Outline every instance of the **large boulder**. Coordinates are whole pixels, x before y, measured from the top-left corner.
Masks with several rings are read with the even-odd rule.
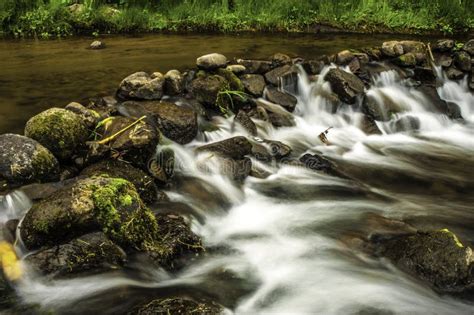
[[[198,58],[197,57],[196,63],[199,69],[206,70],[206,71],[215,70],[219,68],[225,68],[228,62],[227,58],[224,55],[216,53],[212,53],[212,54],[205,55]]]
[[[96,129],[97,140],[89,143],[89,159],[94,160],[94,159],[107,157],[124,160],[133,164],[141,168],[144,168],[150,156],[154,153],[159,140],[159,134],[154,126],[149,124],[143,119],[137,119],[126,117],[114,116],[101,121]]]
[[[68,110],[57,108],[51,108],[31,118],[26,124],[24,134],[28,137],[37,141],[52,152],[58,159],[63,160],[69,159],[84,145],[90,134],[85,124],[80,116]]]
[[[192,141],[196,136],[198,132],[198,126],[197,113],[191,109],[171,103],[162,101],[158,103],[152,102],[143,104],[143,108],[154,117],[158,125],[158,127],[164,136],[180,144],[186,144]]]
[[[57,160],[50,151],[34,140],[20,135],[12,134],[4,134],[0,136],[0,180],[4,180],[9,184],[13,186],[18,186],[29,183],[54,181],[59,179],[59,164]]]
[[[123,99],[150,100],[156,100],[160,99],[163,95],[163,88],[165,80],[164,76],[158,75],[151,76],[145,72],[137,72],[130,75],[124,79],[120,84],[119,88],[117,92],[117,96]]]
[[[256,97],[259,97],[263,95],[263,92],[265,88],[265,80],[263,76],[258,74],[246,74],[241,77],[241,80],[245,89],[245,91],[252,95]]]
[[[348,104],[354,104],[357,96],[362,94],[364,91],[364,85],[362,81],[356,76],[352,74],[337,68],[330,70],[327,74],[325,78],[330,84],[333,91],[335,93],[339,96],[342,101]]]
[[[266,99],[273,103],[277,104],[283,107],[290,112],[293,112],[297,104],[297,100],[294,96],[287,93],[281,91],[274,87],[270,86],[266,89],[265,95]]]
[[[409,53],[415,54],[420,53],[425,53],[426,49],[426,45],[422,42],[418,41],[406,40],[405,41],[401,41],[400,44],[402,45],[404,54]]]
[[[196,149],[197,152],[211,152],[221,156],[230,158],[235,159],[241,159],[250,154],[252,149],[252,145],[247,138],[240,136],[235,137],[212,143],[201,146]]]
[[[158,190],[152,178],[146,173],[140,169],[134,167],[128,163],[116,160],[104,160],[87,167],[81,172],[81,175],[91,177],[96,176],[107,175],[114,178],[122,178],[128,180],[134,185],[142,200],[146,203],[151,203],[157,200]]]
[[[447,229],[428,232],[420,232],[392,237],[377,236],[372,238],[372,242],[376,245],[376,254],[388,258],[397,266],[403,270],[416,276],[429,283],[437,290],[444,292],[461,292],[465,290],[467,286],[472,285],[474,281],[473,267],[474,257],[470,248],[462,244],[456,236]]]
[[[37,271],[43,274],[52,277],[63,277],[81,273],[93,274],[118,269],[125,263],[126,256],[125,252],[106,237],[104,233],[99,232],[84,235],[67,243],[37,252],[26,257],[25,261]]]
[[[65,186],[48,197],[34,204],[24,217],[20,227],[22,240],[28,249],[34,249],[59,245],[90,232],[102,231],[112,240],[125,248],[144,250],[156,248],[156,235],[158,231],[158,227],[155,217],[145,206],[139,196],[133,184],[123,179],[103,177],[94,177],[76,181],[74,184]]]
[[[182,93],[184,88],[184,77],[179,70],[169,70],[164,76],[165,82],[164,91],[166,95],[175,96],[173,95],[178,95]]]
[[[189,299],[191,298],[173,297],[175,298],[157,299],[152,301],[148,301],[142,305],[137,306],[126,315],[144,315],[167,314],[210,314],[216,315],[223,313],[223,307],[211,301],[199,300]]]

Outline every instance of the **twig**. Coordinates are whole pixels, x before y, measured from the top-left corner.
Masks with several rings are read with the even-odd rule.
[[[113,140],[118,136],[129,129],[137,124],[146,118],[147,117],[146,115],[141,117],[131,124],[120,130],[114,134],[102,140],[97,142],[97,144],[103,145]]]

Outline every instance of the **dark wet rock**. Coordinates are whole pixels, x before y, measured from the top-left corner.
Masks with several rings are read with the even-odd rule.
[[[197,235],[193,233],[188,225],[181,216],[170,214],[157,214],[155,215],[157,226],[156,238],[158,242],[152,250],[147,252],[151,258],[161,266],[168,270],[178,270],[189,264],[193,257],[199,256],[204,250],[201,240]]]
[[[258,74],[246,74],[241,77],[241,80],[245,89],[245,91],[254,96],[259,97],[263,95],[263,92],[265,88],[265,80],[263,76]]]
[[[251,135],[256,136],[257,134],[257,128],[255,124],[246,112],[241,110],[238,113],[234,118],[234,123],[238,123],[239,124]]]
[[[224,175],[237,182],[241,182],[245,180],[250,174],[252,167],[252,163],[250,159],[246,157],[239,159],[235,159],[223,157],[219,157],[218,160],[219,166],[219,170],[220,174]]]
[[[282,142],[273,140],[263,140],[263,144],[267,147],[270,154],[270,155],[278,160],[284,158],[288,157],[292,152],[292,151],[291,147],[287,145]]]
[[[327,159],[320,155],[316,154],[312,155],[308,153],[301,156],[299,160],[308,168],[317,171],[321,171],[330,174],[334,173],[335,167],[333,163]]]
[[[225,68],[228,62],[227,58],[224,55],[216,53],[212,53],[212,54],[205,55],[198,58],[197,57],[196,63],[199,69],[202,69],[207,71],[211,70],[215,70],[219,68]]]
[[[419,66],[414,68],[414,79],[421,82],[423,84],[435,84],[436,80],[436,76],[432,68],[428,67],[421,67]]]
[[[448,39],[440,39],[442,40],[438,40],[435,45],[432,46],[433,51],[442,52],[447,52],[454,48],[455,43],[454,40]]]
[[[143,104],[143,108],[154,117],[161,132],[168,138],[180,144],[186,144],[192,141],[196,137],[198,130],[198,126],[197,113],[191,109],[168,102],[160,102],[158,103],[151,102]]]
[[[16,240],[16,231],[19,223],[19,219],[11,219],[13,220],[8,220],[5,224],[4,228],[2,232],[4,240],[11,244],[14,244]]]
[[[152,178],[143,171],[134,167],[128,163],[116,160],[104,160],[85,168],[81,173],[81,175],[91,177],[96,176],[107,175],[113,178],[122,178],[129,181],[134,185],[142,200],[146,203],[151,203],[157,200],[158,189]]]
[[[471,55],[472,56],[474,56],[474,39],[472,39],[470,40],[464,44],[463,49],[465,51]]]
[[[342,101],[349,104],[354,104],[356,100],[356,97],[364,92],[364,85],[362,81],[356,76],[352,74],[338,68],[336,69],[331,69],[327,74],[325,78],[330,84],[333,91],[335,93],[339,96]]]
[[[270,61],[258,60],[248,60],[238,59],[237,62],[238,64],[243,65],[246,69],[246,73],[251,74],[264,74],[272,69],[272,64]]]
[[[50,151],[34,140],[20,135],[10,134],[4,134],[0,136],[0,179],[13,186],[18,186],[29,183],[54,181],[59,179],[59,164],[57,160]]]
[[[434,108],[438,112],[446,115],[452,119],[462,119],[462,118],[459,106],[457,104],[448,102],[442,100],[438,93],[436,88],[434,86],[426,85],[422,85],[418,87],[417,86],[417,90],[423,93],[423,95],[427,98],[429,102]]]
[[[464,73],[455,67],[451,66],[446,71],[446,76],[451,80],[460,80],[464,77]]]
[[[257,107],[255,113],[259,115],[263,118],[268,117],[267,120],[271,122],[273,126],[278,127],[291,127],[295,125],[294,117],[287,111],[282,107],[278,105],[269,102],[257,101]],[[261,119],[264,120],[266,119]]]
[[[373,96],[369,94],[364,97],[361,108],[362,112],[375,120],[380,121],[387,121],[391,119],[393,114],[401,112],[404,110],[398,104],[391,99],[382,95],[381,96],[382,100],[381,104],[378,102],[376,100]]]
[[[184,78],[180,71],[176,70],[169,70],[164,76],[165,81],[164,86],[164,93],[171,96],[178,95],[182,93],[184,88]]]
[[[452,293],[464,291],[468,285],[472,285],[474,278],[472,273],[472,269],[474,260],[471,249],[463,245],[453,233],[446,229],[442,230],[427,232],[418,232],[413,234],[390,237],[373,237],[372,242],[377,246],[376,255],[386,257],[392,261],[395,265],[404,271],[414,275],[431,284],[436,289],[442,292],[448,292]]]
[[[265,80],[270,84],[271,84],[275,86],[279,86],[280,84],[280,79],[286,76],[290,76],[296,74],[297,76],[297,73],[292,66],[288,65],[284,65],[284,66],[279,67],[272,70],[266,73],[265,74]]]
[[[95,50],[104,49],[105,47],[105,43],[101,42],[103,41],[96,40],[92,42],[89,47],[91,48],[89,49]]]
[[[163,89],[165,80],[163,75],[154,74],[153,77],[144,72],[137,72],[125,78],[120,84],[117,94],[117,96],[123,99],[148,100],[159,100],[163,95]]]
[[[90,129],[94,129],[94,128],[101,119],[101,118],[100,114],[93,110],[87,108],[81,104],[75,102],[71,102],[64,108],[80,116],[85,125]]]
[[[207,211],[214,211],[217,209],[226,209],[230,207],[232,203],[228,200],[227,196],[214,186],[202,179],[188,176],[178,176],[175,180],[175,187],[177,192],[185,196],[195,204],[196,206],[201,207]]]
[[[122,267],[126,259],[126,255],[124,251],[107,238],[105,234],[101,232],[98,232],[84,235],[67,243],[37,252],[26,257],[25,261],[37,271],[44,275],[48,275],[52,277],[65,277],[81,273],[94,274],[117,269]]]
[[[389,41],[383,43],[381,49],[382,54],[388,57],[397,57],[403,54],[404,52],[403,46],[400,42],[396,41]]]
[[[175,165],[175,155],[173,149],[167,146],[159,146],[155,155],[148,163],[148,171],[159,183],[164,184],[168,183],[174,175]]]
[[[348,50],[344,50],[336,54],[336,64],[341,65],[346,65],[350,63],[355,57],[355,56],[352,52]]]
[[[393,122],[395,132],[402,132],[418,130],[420,129],[421,123],[418,117],[408,115],[400,118]]]
[[[191,90],[197,100],[204,105],[213,106],[215,105],[220,92],[229,88],[227,80],[221,76],[215,75],[211,75],[209,76],[199,77],[192,82],[191,86]]]
[[[265,121],[269,121],[269,117],[267,111],[261,106],[256,106],[256,107],[248,112],[249,117],[260,120]]]
[[[292,63],[292,59],[287,55],[282,53],[275,53],[270,59],[272,62],[274,66],[281,66],[285,65],[290,64]]]
[[[31,118],[26,124],[24,134],[28,137],[37,141],[52,152],[59,160],[66,160],[72,157],[77,150],[84,146],[90,134],[81,117],[73,112],[64,109],[56,108],[51,108]]]
[[[141,200],[133,184],[123,179],[104,177],[94,177],[79,180],[73,184],[63,187],[48,197],[34,204],[24,217],[20,229],[22,239],[27,249],[37,249],[45,246],[49,247],[62,244],[87,233],[102,231],[113,241],[125,249],[148,250],[154,250],[159,252],[160,248],[156,238],[158,226],[153,214],[145,206]]]
[[[295,108],[297,103],[297,99],[294,96],[287,93],[281,91],[274,87],[270,86],[266,89],[265,95],[266,99],[273,103],[280,105],[286,109],[290,112],[293,112]]]
[[[454,54],[454,63],[456,67],[460,70],[465,72],[469,72],[471,69],[471,58],[469,54],[467,52],[463,51],[459,51]]]
[[[236,159],[241,159],[250,154],[252,149],[252,145],[247,138],[240,136],[235,137],[212,143],[201,146],[196,149],[197,152],[211,152],[221,156]]]
[[[382,133],[376,124],[374,119],[371,117],[367,115],[364,115],[361,122],[361,130],[365,132],[366,134],[371,135],[378,134],[382,134]]]
[[[150,125],[143,120],[139,120],[132,118],[115,116],[106,119],[99,123],[100,126],[96,129],[96,133],[101,136],[96,139],[97,141],[89,143],[89,160],[108,157],[123,160],[131,163],[140,168],[145,168],[149,157],[154,153],[159,140],[159,135],[154,127]]]
[[[330,64],[329,58],[325,55],[313,60],[309,60],[302,63],[301,65],[306,72],[310,74],[316,75],[320,74],[324,67]]]
[[[102,119],[116,114],[117,110],[116,106],[118,102],[115,96],[107,96],[103,97],[96,97],[90,98],[86,106],[86,108],[99,114]]]
[[[447,55],[442,55],[436,58],[436,63],[444,68],[449,68],[453,63],[453,59],[451,56]]]
[[[191,299],[187,297],[185,298],[176,297],[176,298],[157,299],[139,306],[138,306],[126,315],[144,315],[167,314],[221,314],[223,311],[223,307],[211,301],[197,300]]]
[[[395,63],[402,67],[413,67],[417,64],[417,60],[415,54],[411,53],[406,53],[398,57],[394,60]]]
[[[273,157],[269,150],[268,146],[264,145],[262,140],[262,142],[252,143],[252,151],[251,153],[253,157],[259,161],[267,163],[273,161]]]
[[[247,70],[245,66],[237,64],[233,64],[235,65],[230,65],[226,67],[226,70],[230,71],[237,75],[240,75],[245,73],[246,71]]]

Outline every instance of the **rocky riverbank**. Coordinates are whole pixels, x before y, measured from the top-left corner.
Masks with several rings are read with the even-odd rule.
[[[197,58],[195,67],[185,72],[174,70],[153,73],[137,72],[123,79],[115,95],[91,99],[88,104],[71,103],[64,108],[51,108],[31,118],[25,126],[24,135],[0,134],[0,189],[5,193],[21,188],[35,203],[20,221],[8,222],[10,237],[3,237],[13,243],[16,229],[26,249],[32,252],[23,259],[35,272],[50,279],[69,278],[129,268],[129,263],[138,257],[173,274],[207,254],[200,237],[192,231],[186,218],[172,210],[176,207],[164,191],[172,187],[202,195],[203,202],[224,202],[209,197],[199,183],[192,184],[179,170],[171,143],[190,146],[197,155],[206,154],[217,162],[219,172],[239,186],[248,177],[267,178],[269,172],[251,162],[291,164],[334,176],[347,178],[335,163],[318,154],[302,154],[283,142],[259,137],[262,121],[279,129],[294,126],[298,103],[297,92],[301,71],[306,72],[308,80],[325,82],[332,92],[318,91],[318,97],[324,98],[334,112],[347,107],[363,114],[360,127],[368,134],[381,134],[376,122],[393,120],[394,114],[405,111],[388,100],[377,99],[366,92],[375,75],[391,70],[430,100],[435,111],[449,119],[463,121],[462,113],[456,104],[442,100],[436,91],[439,70],[451,80],[465,80],[470,89],[474,91],[474,39],[460,45],[451,40],[441,40],[432,46],[417,41],[389,41],[381,46],[359,51],[346,50],[333,55],[307,60],[278,53],[266,60],[228,59],[220,54],[214,53]],[[449,231],[420,231],[404,223],[373,217],[368,219],[371,235],[360,239],[361,248],[373,257],[386,257],[401,269],[423,280],[437,291],[472,298],[474,278],[472,250]],[[217,313],[225,308],[211,301],[183,296],[147,301],[130,309],[131,314],[149,314],[159,312],[182,312]],[[215,117],[233,117],[233,128],[241,130],[248,136],[238,136],[200,146],[192,146],[198,136],[218,130]],[[393,122],[407,129],[416,130],[421,122],[406,116]],[[318,135],[322,143],[329,145],[325,131]]]

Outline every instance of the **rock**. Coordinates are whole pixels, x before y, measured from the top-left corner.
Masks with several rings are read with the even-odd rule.
[[[406,53],[398,57],[393,61],[400,66],[405,67],[412,67],[416,66],[417,62],[415,55],[412,53]]]
[[[342,101],[349,104],[354,104],[356,100],[356,97],[364,92],[364,85],[362,81],[356,76],[350,73],[344,71],[338,68],[334,69],[331,69],[327,74],[325,78],[330,84],[333,91],[335,93],[339,96]]]
[[[447,55],[442,55],[437,59],[436,63],[444,68],[449,68],[453,63],[453,58],[451,56]]]
[[[332,162],[320,155],[316,154],[313,155],[309,154],[303,154],[305,155],[301,156],[299,160],[308,168],[313,170],[320,171],[330,174],[334,173],[335,166]]]
[[[70,111],[58,108],[51,108],[31,118],[26,124],[24,134],[28,137],[37,141],[52,152],[58,159],[63,160],[70,159],[77,150],[84,146],[90,134],[81,117]]]
[[[98,40],[93,41],[90,45],[90,49],[96,50],[103,49],[105,48],[105,44],[102,42]]]
[[[224,157],[217,157],[218,164],[219,166],[219,170],[220,174],[224,175],[237,182],[242,182],[249,176],[252,169],[252,163],[250,159],[246,157],[240,159],[236,159]]]
[[[287,65],[292,63],[292,60],[288,55],[280,53],[277,53],[272,56],[271,56],[270,60],[271,60],[273,65],[277,67],[280,66]]]
[[[447,39],[441,39],[443,40],[438,40],[434,46],[432,48],[433,51],[440,52],[447,52],[453,49],[455,44],[454,41],[455,40]]]
[[[237,123],[241,125],[249,134],[253,136],[257,136],[257,128],[255,124],[248,115],[245,111],[240,110],[236,116],[234,118],[234,123]]]
[[[238,58],[237,63],[245,67],[246,69],[246,73],[251,74],[262,74],[266,73],[272,69],[272,64],[270,61],[256,60],[247,60],[239,59]]]
[[[67,243],[34,253],[26,257],[25,261],[37,271],[44,275],[48,275],[55,278],[68,276],[81,273],[95,274],[120,268],[125,263],[126,255],[124,251],[112,242],[101,232],[98,232],[84,235]]]
[[[352,61],[355,57],[355,56],[352,52],[348,50],[344,50],[336,54],[336,64],[341,65],[345,65]]]
[[[164,76],[165,83],[164,84],[164,93],[171,96],[178,95],[182,93],[183,93],[184,85],[184,78],[182,74],[177,70],[169,70]]]
[[[377,121],[388,121],[392,118],[392,114],[401,112],[404,110],[399,105],[390,98],[389,98],[384,95],[380,95],[377,97],[370,92],[364,97],[361,108],[362,112],[373,119]]]
[[[154,78],[148,74],[144,72],[137,72],[125,78],[120,84],[117,94],[118,97],[124,99],[147,100],[158,100],[162,98],[163,94],[163,89],[165,80],[163,76],[157,76]]]
[[[451,80],[460,80],[464,77],[464,73],[456,68],[457,67],[451,66],[446,71],[446,76]]]
[[[244,90],[244,86],[239,78],[231,71],[224,69],[217,69],[217,74],[221,76],[227,80],[229,86],[229,90],[243,92]]]
[[[472,56],[474,56],[474,39],[472,39],[465,43],[462,49],[466,52]]]
[[[257,101],[257,106],[256,111],[261,113],[261,118],[269,117],[266,119],[271,122],[273,126],[278,127],[291,127],[295,125],[294,117],[287,111],[282,107],[278,105],[268,102],[261,101]]]
[[[192,141],[196,136],[198,132],[198,126],[197,113],[191,109],[171,103],[162,101],[158,103],[150,102],[144,104],[143,108],[155,118],[159,129],[166,137],[180,144],[186,144]]]
[[[291,147],[279,141],[271,140],[263,140],[263,142],[268,148],[268,150],[271,156],[278,160],[288,157],[292,152],[292,151]]]
[[[233,65],[230,65],[226,67],[226,70],[230,71],[237,75],[240,75],[245,73],[247,69],[246,68],[245,66],[237,64]]]
[[[211,152],[221,156],[230,158],[235,159],[243,159],[245,156],[250,154],[252,149],[252,145],[247,138],[240,136],[235,137],[212,143],[201,146],[196,149],[197,152]]]
[[[162,184],[166,184],[174,175],[175,161],[175,155],[173,149],[167,146],[159,146],[155,155],[148,163],[148,170],[151,175]]]
[[[454,54],[454,65],[460,70],[465,72],[469,72],[471,69],[471,58],[469,54],[467,52],[463,51],[459,51]]]
[[[266,91],[265,94],[266,99],[273,103],[280,105],[290,112],[293,112],[295,108],[297,103],[297,99],[293,96],[284,92],[279,91],[277,88],[269,86]]]
[[[279,86],[280,84],[280,78],[292,72],[292,66],[288,65],[284,65],[284,66],[279,67],[272,70],[266,73],[265,74],[265,79],[268,83],[273,85],[275,86]]]
[[[324,68],[324,67],[330,64],[329,58],[325,55],[313,60],[309,60],[302,63],[302,67],[304,68],[306,72],[313,75],[319,75]]]
[[[208,71],[215,70],[219,68],[225,68],[228,62],[227,58],[224,55],[216,53],[212,53],[212,54],[205,55],[198,58],[197,57],[196,63],[199,69],[205,70]]]
[[[57,160],[50,151],[34,140],[20,135],[12,134],[4,134],[0,136],[0,181],[4,180],[13,187],[19,186],[30,183],[54,181],[59,179],[59,164]]]
[[[267,112],[264,107],[260,106],[256,106],[255,108],[248,112],[249,117],[267,122],[268,121],[270,120]]]
[[[429,104],[433,106],[436,111],[447,116],[452,119],[462,119],[461,115],[460,110],[457,104],[453,103],[449,103],[441,99],[435,87],[436,86],[422,85],[418,87],[417,86],[417,90],[421,92],[428,100]]]
[[[245,89],[245,91],[252,95],[256,97],[261,97],[265,88],[265,80],[263,76],[258,74],[246,74],[241,77],[241,80]]]
[[[393,124],[395,132],[402,132],[418,130],[420,129],[421,123],[418,117],[408,115],[400,118],[393,122]]]
[[[423,84],[430,84],[434,85],[436,82],[437,77],[436,76],[431,67],[424,67],[416,66],[414,70],[414,79],[421,82]]]
[[[400,56],[404,53],[404,49],[402,44],[400,42],[396,41],[383,42],[381,50],[382,54],[388,57],[396,57]]]
[[[228,83],[224,77],[216,75],[211,75],[209,76],[203,77],[195,79],[191,84],[191,90],[197,100],[204,105],[215,106],[219,93],[224,90],[228,89]]]
[[[415,54],[418,53],[425,53],[426,49],[426,45],[424,43],[417,41],[413,41],[408,40],[404,41],[401,41],[400,44],[402,45],[404,54],[409,53]]]
[[[157,200],[158,190],[152,178],[143,171],[134,167],[128,163],[116,160],[104,160],[85,168],[81,173],[81,175],[90,177],[97,176],[106,175],[113,178],[122,178],[130,182],[134,185],[142,200],[146,203],[151,203]]]
[[[80,116],[85,125],[90,129],[93,130],[99,121],[100,121],[101,117],[96,111],[89,109],[88,109],[79,103],[73,102],[71,102],[64,108]]]
[[[373,118],[367,115],[364,115],[361,121],[361,124],[360,129],[366,133],[366,134],[371,135],[378,134],[382,134],[382,133],[375,122]]]
[[[133,184],[121,178],[94,177],[79,180],[71,185],[65,186],[46,198],[33,204],[32,208],[27,212],[20,226],[20,231],[23,242],[28,249],[37,249],[45,246],[49,247],[62,244],[87,233],[102,231],[113,241],[126,249],[147,250],[154,249],[158,250],[157,235],[159,228],[154,216],[145,206],[141,200]]]
[[[441,292],[451,293],[463,291],[469,285],[473,284],[473,279],[472,268],[474,259],[471,248],[464,246],[453,233],[446,229],[442,230],[427,232],[419,232],[411,234],[385,238],[379,236],[371,241],[377,245],[376,255],[386,257],[402,270],[414,275],[434,286],[434,288]]]
[[[108,157],[118,159],[129,162],[140,168],[144,169],[150,156],[154,153],[159,140],[159,135],[154,127],[150,125],[143,120],[139,120],[127,117],[114,116],[106,119],[99,123],[96,133],[102,136],[94,142],[89,142],[89,159],[103,158]],[[99,142],[107,139],[111,140],[104,143]]]
[[[188,298],[183,298],[178,297],[174,298],[170,298],[153,300],[138,306],[126,315],[144,315],[167,314],[194,314],[192,313],[201,314],[221,314],[223,311],[223,307],[213,302],[201,300],[196,300]]]

